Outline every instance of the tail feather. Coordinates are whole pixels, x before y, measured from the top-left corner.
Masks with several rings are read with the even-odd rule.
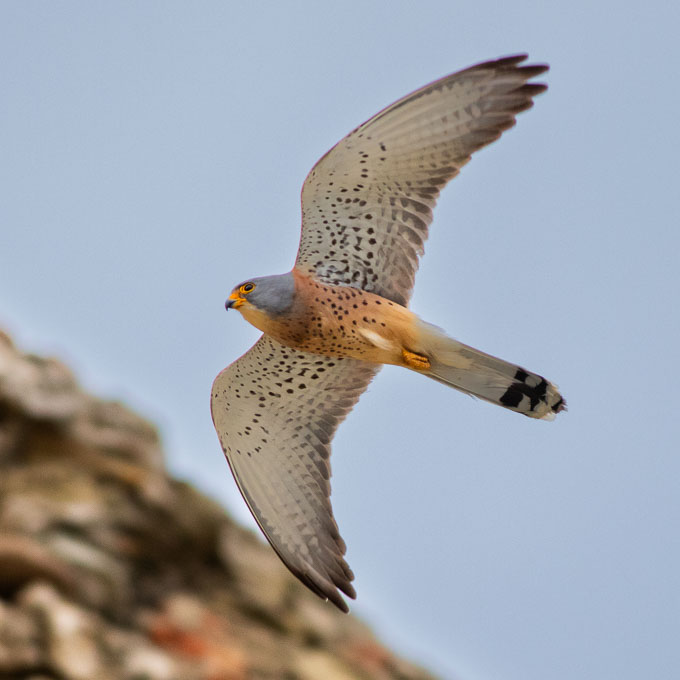
[[[421,321],[420,328],[420,349],[430,362],[430,367],[420,372],[442,383],[485,400],[533,418],[553,419],[555,415],[566,408],[566,403],[556,386],[542,377],[523,368],[492,356],[450,338],[441,329]]]

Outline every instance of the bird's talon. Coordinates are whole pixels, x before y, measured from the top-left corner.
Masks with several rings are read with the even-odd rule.
[[[405,349],[402,349],[402,357],[406,365],[410,368],[417,370],[428,370],[431,366],[429,359],[426,356],[415,353]]]

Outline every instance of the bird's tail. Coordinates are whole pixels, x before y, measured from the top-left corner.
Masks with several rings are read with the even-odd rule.
[[[448,336],[436,326],[420,321],[418,330],[419,340],[416,361],[406,363],[415,370],[451,387],[533,418],[553,419],[556,413],[566,409],[566,403],[556,386],[541,376],[463,344]],[[418,356],[420,352],[427,361],[418,366]]]

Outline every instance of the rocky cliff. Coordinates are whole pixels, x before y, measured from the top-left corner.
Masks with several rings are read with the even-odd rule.
[[[231,680],[260,679],[313,680],[422,680],[433,677],[390,652],[355,617],[344,615],[306,591],[281,565],[273,552],[250,532],[235,525],[222,508],[185,483],[167,476],[156,428],[119,403],[103,401],[83,392],[69,370],[58,361],[20,353],[5,334],[0,333],[0,677],[33,680]]]

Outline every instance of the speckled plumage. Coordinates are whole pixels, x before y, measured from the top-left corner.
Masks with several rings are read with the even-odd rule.
[[[240,490],[259,525],[282,560],[298,578],[320,596],[329,598],[341,609],[347,608],[336,587],[352,598],[355,594],[350,582],[354,576],[343,558],[345,547],[332,514],[330,502],[330,443],[336,429],[364,391],[380,367],[354,359],[327,357],[286,347],[266,334],[249,351],[220,374],[213,389],[212,414],[226,455]]]
[[[522,55],[480,64],[432,83],[391,105],[349,134],[317,163],[305,181],[302,193],[302,234],[295,266],[288,274],[252,279],[237,286],[226,303],[264,333],[255,346],[221,373],[214,381],[211,406],[214,423],[237,484],[261,529],[288,568],[314,592],[348,611],[340,591],[353,598],[352,573],[344,559],[345,549],[330,506],[330,442],[337,427],[384,363],[399,365],[496,404],[534,418],[551,418],[566,406],[556,387],[539,375],[453,340],[438,328],[422,321],[407,308],[438,193],[469,159],[472,153],[500,136],[546,86],[527,82],[548,67],[519,65],[526,57]]]

